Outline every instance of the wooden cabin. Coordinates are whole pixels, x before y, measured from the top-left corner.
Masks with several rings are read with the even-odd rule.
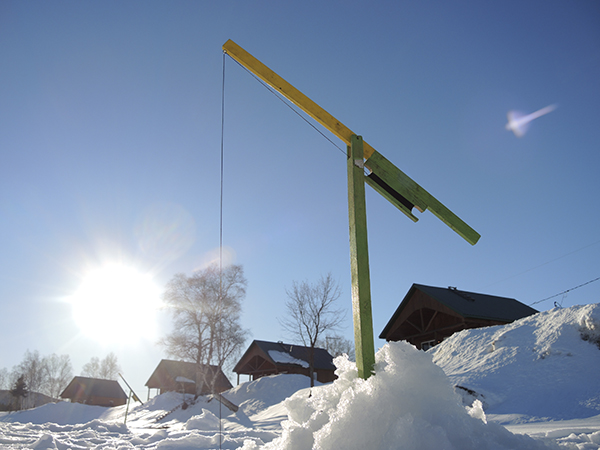
[[[197,395],[204,395],[214,393],[219,393],[232,388],[230,381],[218,367],[213,365],[200,365],[191,362],[177,361],[162,359],[145,385],[150,389],[157,389],[160,394],[166,392],[173,391]],[[212,391],[211,386],[212,381],[215,377],[215,392]]]
[[[274,342],[254,340],[236,365],[233,370],[238,376],[238,385],[240,374],[249,375],[251,381],[264,376],[286,373],[291,374],[300,374],[309,376],[309,363],[310,347]],[[333,357],[323,348],[314,348],[314,360],[313,377],[318,381],[324,383],[331,382],[337,378],[334,372],[336,368],[333,363]]]
[[[103,406],[107,407],[118,406],[125,404],[127,400],[127,395],[116,380],[110,380],[77,376],[76,375],[60,395],[61,398],[68,399],[74,403],[80,403],[90,405]]]
[[[461,330],[511,323],[516,320],[537,313],[538,311],[514,299],[458,290],[454,287],[442,288],[418,284],[414,283],[379,336],[387,341],[395,341],[406,340],[418,348],[425,350],[439,343],[444,339]]]

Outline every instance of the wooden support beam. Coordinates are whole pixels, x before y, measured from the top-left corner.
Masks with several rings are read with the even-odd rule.
[[[428,322],[427,326],[424,329],[424,331],[427,331],[430,327],[438,313],[438,311],[436,310]]]
[[[361,137],[353,135],[348,150],[348,193],[351,269],[352,283],[352,297],[355,343],[355,353],[359,377],[366,379],[372,374],[375,361],[374,343],[371,304],[369,265],[367,233],[366,207],[363,156],[363,142]]]
[[[412,326],[420,333],[422,333],[424,330],[422,328],[415,324],[410,321],[411,320],[406,319],[405,322],[406,323]]]

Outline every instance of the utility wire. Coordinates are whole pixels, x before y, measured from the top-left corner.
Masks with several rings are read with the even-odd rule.
[[[554,295],[530,304],[530,306],[543,302],[567,293],[592,283],[596,281],[600,280],[600,277],[594,279],[582,284],[564,291]]]
[[[600,243],[600,241],[597,241],[590,244],[584,246],[565,254],[531,268],[525,270],[521,272],[483,286],[482,289],[484,289],[495,284],[500,283],[519,276],[539,268],[563,258]]]

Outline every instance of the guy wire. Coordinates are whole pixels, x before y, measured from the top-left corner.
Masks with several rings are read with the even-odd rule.
[[[543,299],[532,303],[528,306],[531,306],[551,299],[556,297],[567,293],[594,282],[600,280],[600,277],[599,277],[589,281],[559,293]]]
[[[233,61],[241,67],[260,83],[264,87],[289,108],[310,126],[335,147],[346,156],[347,154],[346,150],[343,149],[324,133],[311,122],[293,106],[282,96],[245,67],[236,60],[232,58]],[[226,52],[223,53],[226,55]]]
[[[219,346],[222,346],[222,293],[223,245],[223,210],[224,176],[224,139],[225,95],[225,54],[223,54],[222,71],[221,113],[221,131],[220,154],[220,190],[219,233]],[[222,434],[222,404],[219,400],[219,449],[222,448],[223,435]],[[219,360],[218,369],[222,371],[221,362],[221,350],[218,354]]]

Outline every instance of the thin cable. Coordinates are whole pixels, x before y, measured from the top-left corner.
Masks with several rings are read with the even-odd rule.
[[[223,54],[222,75],[221,118],[221,132],[220,155],[220,191],[219,246],[219,325],[219,346],[222,345],[222,285],[222,263],[223,259],[222,255],[223,243],[223,208],[224,186],[224,145],[225,101],[225,54]],[[219,449],[223,448],[222,447],[223,436],[222,431],[222,404],[219,398]],[[218,355],[219,359],[218,370],[221,370],[221,355],[219,350]],[[220,375],[218,372],[216,376]]]
[[[600,280],[600,277],[596,278],[587,282],[554,295],[530,304],[530,306],[543,302],[567,293],[592,283],[596,281]]]
[[[311,122],[302,114],[297,110],[282,96],[275,90],[237,61],[232,58],[233,62],[234,61],[254,78],[264,87],[296,114],[316,131],[329,142],[346,156],[347,156],[347,151],[343,149],[338,145],[318,128]]]
[[[537,269],[551,263],[563,258],[600,243],[600,241],[597,241],[577,249],[553,259],[545,262],[541,264],[516,274],[510,276],[501,280],[499,280],[482,287],[484,289],[495,284],[500,283],[519,276],[529,272]]]

